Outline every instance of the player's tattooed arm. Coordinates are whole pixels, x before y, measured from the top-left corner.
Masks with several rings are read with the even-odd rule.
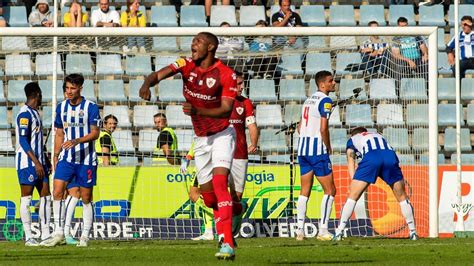
[[[348,170],[350,178],[352,179],[355,173],[356,155],[355,151],[352,149],[348,149],[347,148],[346,153],[348,164]]]
[[[159,83],[160,81],[169,77],[170,77],[176,73],[168,66],[166,66],[158,71],[154,72],[147,76],[139,91],[139,95],[142,99],[146,100],[150,100],[151,96],[151,92],[150,87],[152,87]]]

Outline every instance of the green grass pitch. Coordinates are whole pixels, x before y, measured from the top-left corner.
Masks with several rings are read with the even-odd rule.
[[[204,265],[229,263],[241,265],[298,264],[317,264],[322,265],[331,264],[364,265],[370,264],[377,265],[474,265],[474,238],[434,239],[422,239],[418,241],[412,241],[401,239],[348,238],[340,242],[321,242],[315,239],[310,239],[300,242],[287,238],[258,238],[253,239],[238,239],[239,247],[236,251],[236,259],[232,262],[219,261],[213,257],[217,250],[215,242],[169,241],[91,241],[88,248],[79,248],[72,246],[61,246],[52,248],[34,247],[25,248],[23,242],[0,242],[0,265],[129,265]]]

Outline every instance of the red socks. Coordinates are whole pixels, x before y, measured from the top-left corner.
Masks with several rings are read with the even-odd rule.
[[[220,220],[219,222],[222,227],[222,233],[224,233],[224,243],[228,244],[232,247],[234,247],[233,243],[232,228],[232,223],[233,203],[232,198],[228,190],[227,177],[226,175],[214,175],[212,180],[214,189],[214,192],[217,199],[217,206]]]

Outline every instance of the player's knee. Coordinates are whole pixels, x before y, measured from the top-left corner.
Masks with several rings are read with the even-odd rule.
[[[64,194],[63,190],[55,189],[53,192],[53,196],[54,200],[59,200],[63,199]]]

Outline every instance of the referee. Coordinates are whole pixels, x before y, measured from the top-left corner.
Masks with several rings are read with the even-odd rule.
[[[472,31],[473,21],[472,17],[467,15],[462,17],[461,22],[462,30],[459,34],[460,58],[460,79],[464,78],[466,70],[470,69],[474,69],[474,35]],[[454,52],[455,48],[455,38],[454,36],[447,45],[448,62],[452,67],[454,75],[455,69],[454,65],[455,63],[455,56]]]

